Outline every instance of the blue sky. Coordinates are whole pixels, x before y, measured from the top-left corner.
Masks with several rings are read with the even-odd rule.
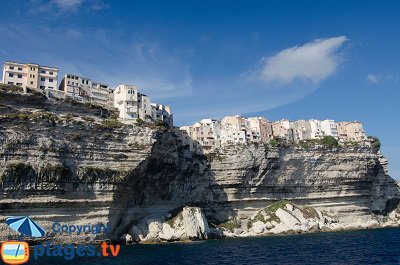
[[[400,34],[399,1],[175,1],[47,0],[14,1],[2,0],[0,36],[0,61],[11,60],[25,62],[30,62],[59,67],[61,73],[76,73],[111,85],[124,84],[136,84],[155,101],[171,105],[177,125],[190,124],[204,117],[219,118],[227,114],[262,115],[273,121],[281,118],[298,119],[311,119],[357,120],[363,121],[366,132],[381,138],[383,153],[389,158],[391,176],[400,178],[399,108],[400,56]]]

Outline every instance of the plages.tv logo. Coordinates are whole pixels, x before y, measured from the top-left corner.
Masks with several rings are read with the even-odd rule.
[[[4,263],[9,264],[21,264],[25,263],[29,261],[29,247],[26,242],[18,241],[8,241],[1,244],[1,256]],[[10,217],[6,219],[6,222],[9,227],[20,234],[19,238],[20,240],[23,236],[36,237],[41,237],[45,235],[45,230],[39,225],[35,222],[29,217],[25,216],[18,216],[16,217]]]
[[[100,245],[93,245],[57,244],[51,245],[50,242],[39,243],[33,246],[30,253],[29,245],[25,242],[21,241],[23,236],[34,237],[43,237],[46,233],[43,228],[29,217],[25,216],[21,216],[17,217],[10,217],[5,220],[8,226],[20,234],[19,241],[8,241],[1,244],[1,254],[3,262],[7,264],[22,264],[28,262],[30,258],[33,260],[37,260],[44,256],[51,257],[62,257],[66,260],[71,260],[77,257],[114,257],[118,256],[120,249],[120,245],[115,245],[104,242]],[[54,232],[59,228],[60,228],[58,232],[67,232],[71,235],[76,230],[78,235],[81,231],[85,232],[100,233],[107,227],[103,224],[94,226],[61,225],[60,223],[54,223],[52,227]],[[88,228],[87,232],[84,228]]]

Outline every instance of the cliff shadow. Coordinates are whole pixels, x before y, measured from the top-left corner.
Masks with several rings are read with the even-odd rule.
[[[220,203],[220,201],[227,201],[227,196],[223,190],[216,182],[215,175],[212,171],[207,156],[190,151],[189,147],[183,144],[173,132],[167,130],[156,133],[156,141],[153,145],[149,156],[133,169],[117,187],[114,193],[113,202],[110,208],[109,219],[112,239],[119,239],[122,234],[129,233],[133,226],[139,226],[146,235],[148,231],[146,225],[152,220],[158,220],[163,221],[171,218],[179,212],[185,206],[192,206],[202,208],[210,222],[229,219],[232,214],[231,210]],[[219,210],[215,207],[223,207],[224,211]]]

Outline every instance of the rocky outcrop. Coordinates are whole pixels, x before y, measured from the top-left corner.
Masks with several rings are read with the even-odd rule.
[[[262,234],[315,231],[387,224],[388,215],[396,209],[400,198],[398,184],[387,175],[387,162],[379,152],[369,147],[348,147],[329,148],[318,146],[306,148],[298,146],[280,147],[258,144],[243,146],[228,146],[206,156],[192,153],[187,146],[182,145],[172,131],[152,125],[142,126],[120,124],[113,116],[112,112],[97,107],[68,102],[48,100],[39,94],[20,95],[15,91],[0,89],[0,240],[6,239],[12,233],[3,222],[6,216],[29,215],[40,223],[48,233],[48,240],[65,242],[92,241],[107,239],[122,240],[130,242],[147,241],[172,241],[184,239],[194,240],[227,236],[245,236]],[[53,222],[78,225],[99,224],[110,224],[106,234],[80,234],[55,233],[52,229]]]

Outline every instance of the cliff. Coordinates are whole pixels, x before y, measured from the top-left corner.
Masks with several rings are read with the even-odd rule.
[[[399,188],[396,182],[387,175],[387,162],[378,151],[370,147],[349,147],[327,148],[323,146],[307,147],[276,147],[260,144],[253,144],[245,146],[228,146],[218,152],[206,156],[193,153],[179,141],[172,131],[150,124],[140,126],[124,125],[114,119],[116,113],[96,106],[62,101],[49,100],[37,93],[23,94],[15,87],[1,86],[0,94],[0,241],[16,235],[3,223],[7,216],[28,215],[42,225],[48,232],[47,239],[52,241],[73,242],[123,238],[128,241],[159,240],[203,239],[211,237],[237,236],[294,231],[314,231],[363,226],[396,225],[398,216]],[[50,232],[53,222],[78,225],[110,224],[109,234],[62,234]]]

